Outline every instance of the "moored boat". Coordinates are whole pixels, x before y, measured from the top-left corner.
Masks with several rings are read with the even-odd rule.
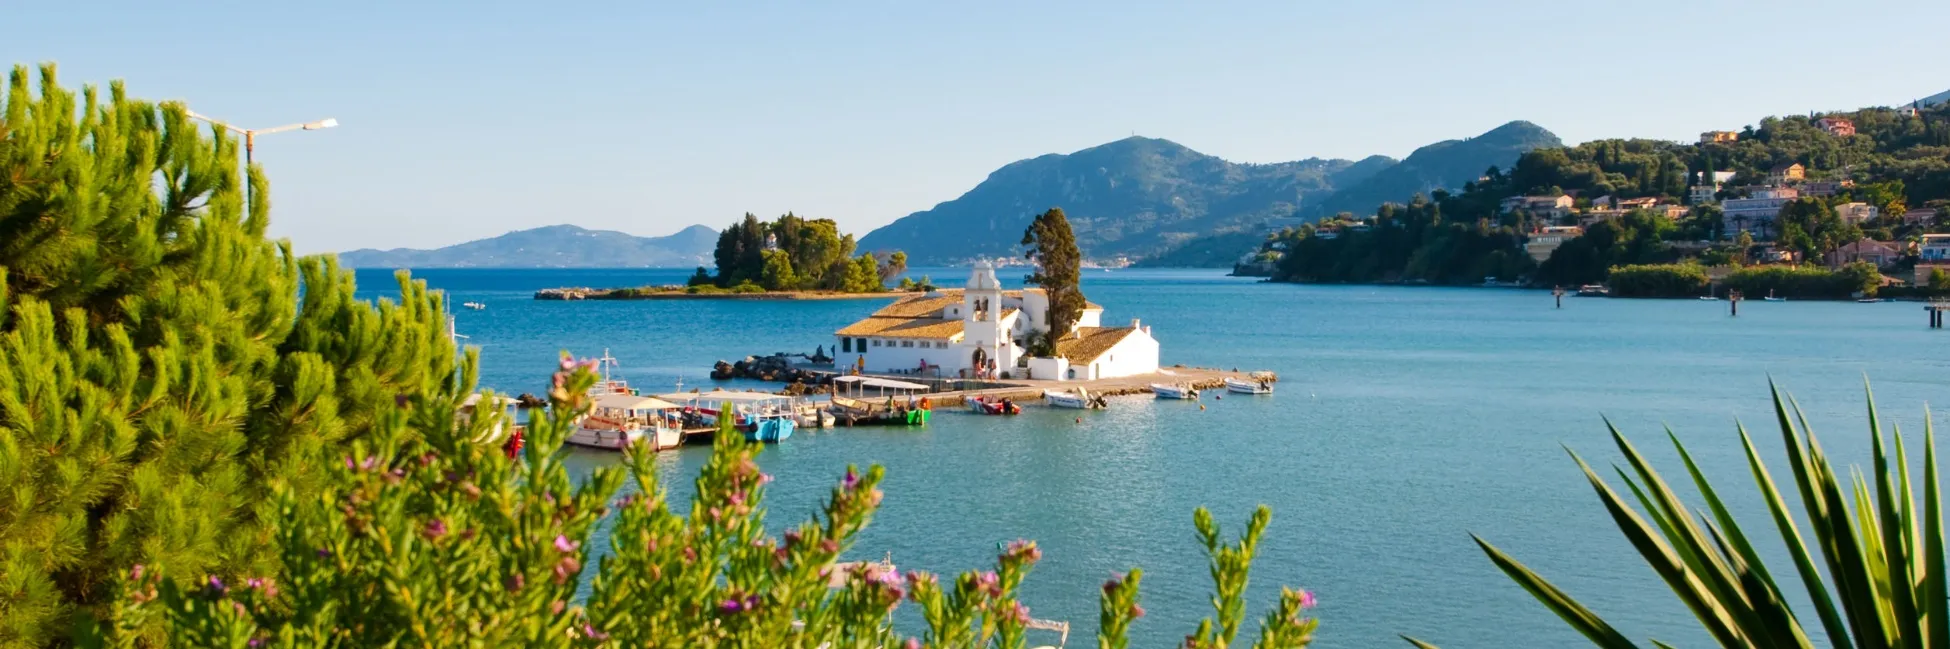
[[[484,303],[472,301],[462,303],[464,307],[473,310],[483,310],[487,307]]]
[[[1229,392],[1249,394],[1273,394],[1273,387],[1271,382],[1266,380],[1250,381],[1228,377],[1223,380],[1226,388]]]
[[[678,405],[656,398],[624,394],[608,394],[595,397],[592,410],[577,420],[574,428],[564,441],[579,446],[611,450],[620,450],[634,444],[647,443],[657,450],[673,449],[681,444],[681,430],[672,424],[665,413],[679,409]]]
[[[978,396],[967,399],[967,404],[972,412],[985,415],[1013,415],[1020,414],[1021,408],[1010,399],[1004,398],[992,400],[984,397]]]
[[[1598,284],[1588,284],[1579,287],[1577,291],[1576,295],[1582,297],[1601,297],[1608,296],[1608,290],[1605,286]]]
[[[1199,391],[1189,385],[1178,385],[1153,383],[1149,386],[1158,399],[1171,399],[1194,400],[1199,398]]]
[[[1044,389],[1043,394],[1046,403],[1054,407],[1077,409],[1106,409],[1107,404],[1103,397],[1089,394],[1085,389],[1079,387],[1073,392],[1063,392]]]

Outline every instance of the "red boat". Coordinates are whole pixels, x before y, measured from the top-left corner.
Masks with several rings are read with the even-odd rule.
[[[1013,415],[1020,414],[1021,408],[1009,399],[991,400],[981,397],[975,397],[967,400],[970,410],[978,414],[991,415]]]

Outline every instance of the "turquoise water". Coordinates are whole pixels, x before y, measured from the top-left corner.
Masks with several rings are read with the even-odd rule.
[[[861,428],[801,435],[764,453],[761,464],[777,477],[767,500],[774,526],[809,515],[850,463],[886,465],[885,508],[851,554],[860,559],[890,554],[901,568],[951,572],[990,565],[998,542],[1032,537],[1046,556],[1023,590],[1036,616],[1072,621],[1074,647],[1091,644],[1099,584],[1113,572],[1142,566],[1147,617],[1136,625],[1137,646],[1170,646],[1208,613],[1209,575],[1192,531],[1191,511],[1205,505],[1235,531],[1258,503],[1275,509],[1250,590],[1254,618],[1271,603],[1281,583],[1318,592],[1321,647],[1402,647],[1395,633],[1409,633],[1448,647],[1580,646],[1584,641],[1488,563],[1468,535],[1488,537],[1631,635],[1698,647],[1710,640],[1619,534],[1561,445],[1577,450],[1602,471],[1617,458],[1600,417],[1609,417],[1678,482],[1685,476],[1660,431],[1667,424],[1682,437],[1752,535],[1771,530],[1740,453],[1733,422],[1743,420],[1784,479],[1766,391],[1770,375],[1799,398],[1832,456],[1853,464],[1867,460],[1862,381],[1869,374],[1886,415],[1918,443],[1924,403],[1950,394],[1950,332],[1931,331],[1916,303],[1748,302],[1730,319],[1725,302],[1616,300],[1566,297],[1561,311],[1544,292],[1484,289],[1269,285],[1207,271],[1087,271],[1085,292],[1107,308],[1106,324],[1142,318],[1161,342],[1164,363],[1277,370],[1283,378],[1277,396],[1182,402],[1118,397],[1108,411],[1082,414],[1035,407],[1012,419],[941,412],[926,430]],[[434,270],[418,274],[459,301],[485,301],[488,310],[457,312],[459,331],[483,349],[483,384],[507,392],[539,391],[559,349],[594,356],[607,346],[632,384],[652,390],[709,385],[706,371],[715,360],[831,344],[830,332],[879,306],[879,301],[767,302],[728,301],[538,302],[529,298],[536,288],[567,285],[614,286],[682,281],[688,270],[536,271]],[[682,503],[706,448],[667,454],[662,465]],[[359,273],[369,296],[394,292],[388,273]],[[1791,573],[1776,541],[1761,543],[1777,574]],[[615,461],[610,455],[576,452],[573,461],[591,467]],[[965,271],[930,269],[937,280],[960,279]]]

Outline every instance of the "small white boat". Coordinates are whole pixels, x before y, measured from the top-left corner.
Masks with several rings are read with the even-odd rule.
[[[463,306],[469,309],[476,310],[483,310],[488,307],[483,303],[474,301],[463,302]]]
[[[1856,300],[1856,302],[1861,303],[1878,303],[1884,301],[1879,298],[1861,298]]]
[[[1715,296],[1701,296],[1697,299],[1704,301],[1718,301],[1722,298]]]
[[[1044,390],[1043,395],[1046,402],[1054,407],[1077,409],[1104,409],[1107,405],[1102,397],[1089,395],[1083,388],[1077,388],[1075,392],[1062,392],[1051,390]]]
[[[1762,298],[1763,301],[1774,302],[1783,302],[1787,300],[1787,298],[1781,297],[1767,296]]]
[[[621,450],[627,446],[640,443],[651,443],[656,450],[674,449],[681,444],[681,429],[672,424],[666,412],[678,410],[680,406],[660,399],[627,394],[608,394],[596,397],[591,412],[578,420],[575,427],[564,441],[569,444],[600,449]]]
[[[1195,400],[1199,398],[1198,390],[1188,385],[1174,385],[1153,383],[1149,386],[1158,399],[1170,399]]]
[[[1253,394],[1273,394],[1273,387],[1270,381],[1263,380],[1257,381],[1249,381],[1228,377],[1223,380],[1228,391],[1236,393]]]

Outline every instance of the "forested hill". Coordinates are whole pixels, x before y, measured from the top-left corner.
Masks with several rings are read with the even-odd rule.
[[[1005,165],[963,196],[902,218],[865,236],[860,242],[862,250],[905,250],[916,265],[954,264],[979,256],[1018,256],[1023,230],[1034,216],[1051,207],[1063,208],[1087,259],[1152,256],[1195,238],[1217,232],[1263,229],[1269,220],[1291,216],[1306,202],[1323,197],[1337,187],[1355,184],[1395,162],[1380,155],[1359,161],[1311,159],[1273,164],[1235,164],[1164,139],[1132,137],[1068,154],[1050,154]]]
[[[1466,183],[1478,179],[1489,165],[1508,168],[1523,154],[1535,149],[1560,147],[1564,144],[1555,134],[1531,122],[1518,120],[1510,122],[1473,138],[1442,141],[1419,148],[1400,162],[1379,171],[1361,182],[1338,190],[1324,200],[1314,203],[1302,213],[1312,217],[1330,216],[1340,212],[1367,214],[1384,202],[1404,203],[1416,193],[1427,194],[1437,189],[1457,191]]]
[[[1354,218],[1286,230],[1262,245],[1259,260],[1276,264],[1275,278],[1290,281],[1479,283],[1486,276],[1531,278],[1541,285],[1576,285],[1603,281],[1612,267],[1694,258],[1711,265],[1759,260],[1748,236],[1735,237],[1739,229],[1756,229],[1755,240],[1777,239],[1775,250],[1811,260],[1860,239],[1903,240],[1925,232],[1950,232],[1941,215],[1932,222],[1903,218],[1911,208],[1931,208],[1939,215],[1950,214],[1950,106],[1939,106],[1916,113],[1886,108],[1805,116],[1771,117],[1735,133],[1735,140],[1697,144],[1643,139],[1598,140],[1571,147],[1542,148],[1522,155],[1508,172],[1493,169],[1459,193],[1435,192],[1402,209],[1357,212]],[[1514,196],[1570,196],[1573,211],[1587,210],[1595,197],[1656,198],[1661,203],[1690,205],[1680,219],[1638,210],[1620,218],[1601,216],[1578,237],[1554,249],[1540,266],[1521,248],[1530,231],[1579,221],[1577,213],[1555,219],[1499,208],[1502,199]],[[1795,163],[1805,168],[1804,195],[1781,208],[1777,219],[1726,218],[1714,203],[1692,204],[1689,181],[1705,171],[1734,172],[1715,198],[1737,198],[1766,181],[1769,170]],[[1839,218],[1837,207],[1849,203],[1872,205],[1879,216],[1861,223]]]
[[[1420,148],[1398,163],[1392,161],[1357,182],[1339,183],[1333,193],[1306,205],[1295,214],[1310,222],[1342,212],[1362,215],[1373,214],[1378,205],[1388,202],[1405,203],[1416,194],[1427,194],[1440,188],[1453,192],[1477,178],[1490,166],[1510,167],[1521,154],[1536,149],[1562,146],[1561,140],[1549,131],[1528,121],[1512,121],[1475,137],[1434,143]],[[1141,260],[1140,265],[1154,267],[1230,267],[1264,241],[1269,230],[1261,229],[1219,232],[1185,243],[1172,250]]]
[[[499,236],[436,249],[353,250],[339,254],[340,263],[349,268],[604,268],[689,267],[709,262],[718,237],[716,231],[706,226],[694,225],[665,237],[640,237],[621,232],[590,230],[571,225],[556,225],[512,232]]]

